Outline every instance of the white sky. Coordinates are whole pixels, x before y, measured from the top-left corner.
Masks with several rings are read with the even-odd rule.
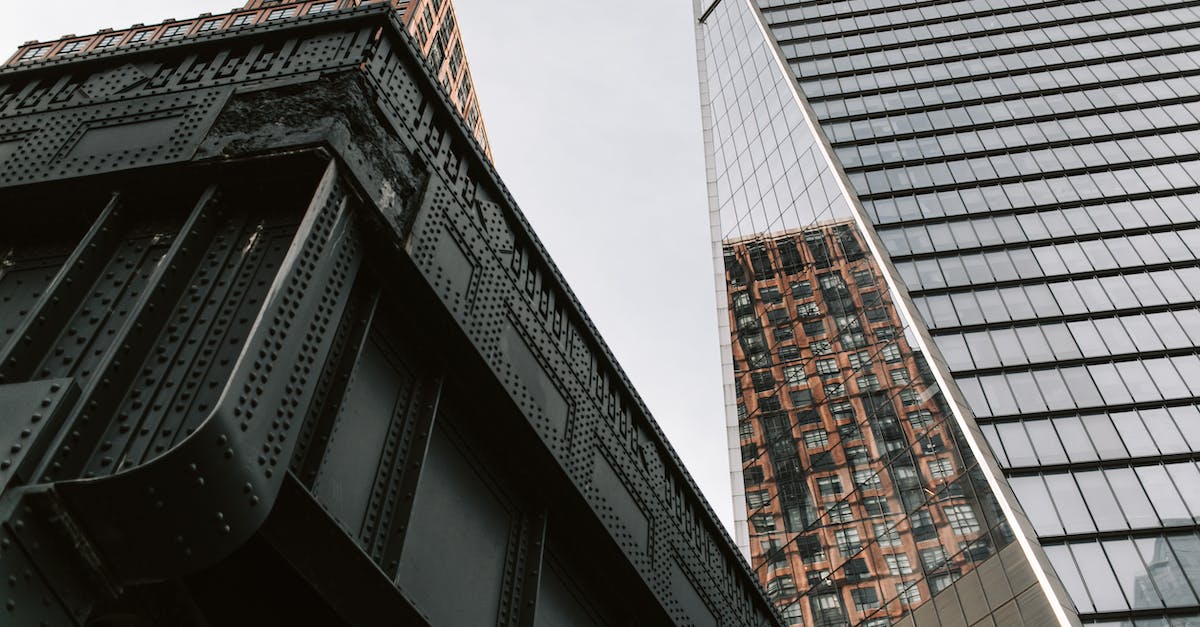
[[[733,526],[701,138],[691,1],[454,0],[498,169],[558,265],[726,526]],[[69,33],[82,35],[101,29],[225,11],[242,6],[235,0],[145,0],[37,0],[0,0],[8,8],[0,24],[0,58],[6,58],[26,39],[50,40]]]

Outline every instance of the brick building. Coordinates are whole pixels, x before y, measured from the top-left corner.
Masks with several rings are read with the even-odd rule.
[[[877,265],[866,251],[852,222],[844,221],[725,241],[724,248],[739,430],[738,435],[752,562],[764,586],[792,625],[891,625],[1011,542],[1011,533],[981,479],[921,355],[910,344]]]

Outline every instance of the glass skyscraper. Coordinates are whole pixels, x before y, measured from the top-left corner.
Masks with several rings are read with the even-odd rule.
[[[1200,470],[1200,356],[1200,8],[1189,2],[1135,1],[696,0],[697,33],[716,281],[721,297],[731,459],[739,507],[738,538],[784,615],[798,625],[1200,625]],[[806,244],[824,240],[825,257]]]

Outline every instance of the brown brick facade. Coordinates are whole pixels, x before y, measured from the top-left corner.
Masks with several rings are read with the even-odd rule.
[[[752,562],[770,596],[793,625],[886,625],[908,613],[1004,545],[1009,538],[970,456],[919,353],[911,347],[878,267],[863,247],[851,221],[724,242],[742,461]]]

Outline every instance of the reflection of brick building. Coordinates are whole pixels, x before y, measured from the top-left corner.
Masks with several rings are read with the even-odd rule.
[[[851,221],[724,242],[739,418],[739,434],[753,565],[783,613],[796,625],[886,624],[926,601],[1009,541],[1008,534],[986,492],[966,449],[920,354],[912,351],[878,267],[864,251]]]
[[[249,0],[241,9],[217,15],[203,14],[193,19],[165,21],[155,25],[140,25],[118,30],[108,29],[83,37],[70,35],[53,42],[27,42],[8,60],[9,65],[78,56],[85,53],[101,53],[162,40],[209,35],[230,29],[270,23],[384,2],[392,3],[419,48],[429,61],[437,77],[490,159],[491,152],[451,0],[307,0],[301,1]]]

